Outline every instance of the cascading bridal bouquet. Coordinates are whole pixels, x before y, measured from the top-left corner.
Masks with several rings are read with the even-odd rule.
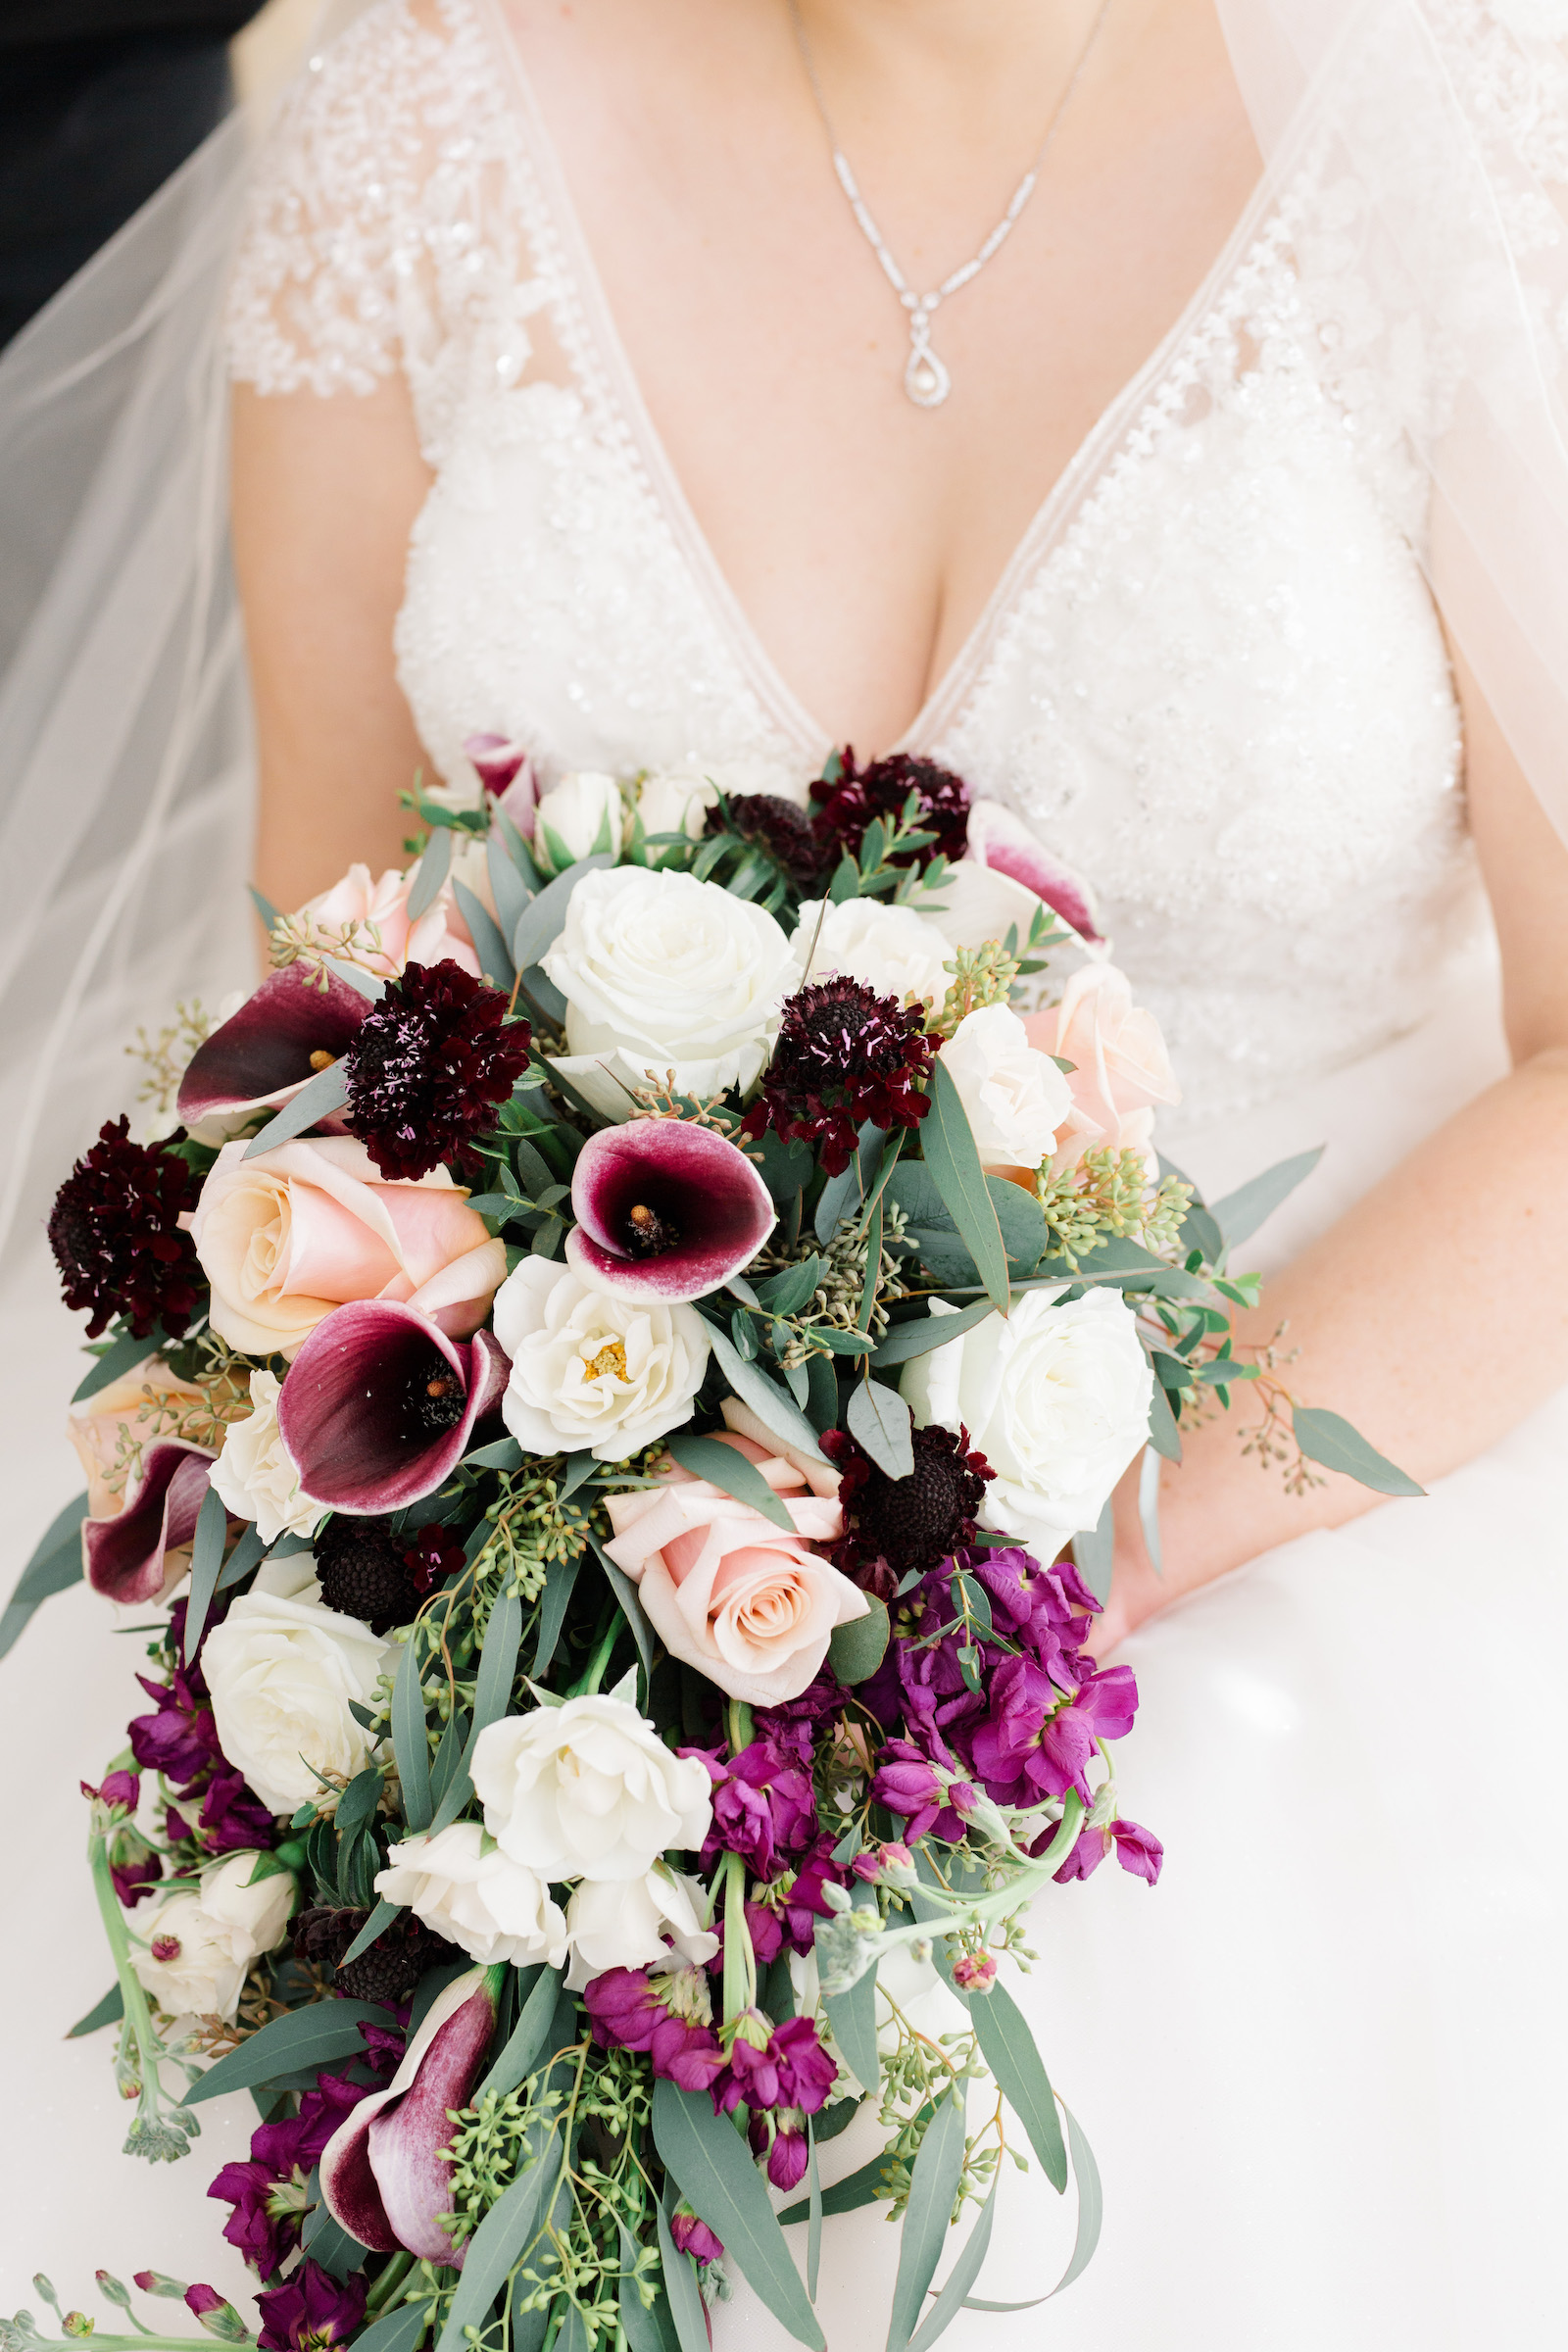
[[[1023,1963],[1030,1902],[1115,1857],[1153,1886],[1161,1845],[1120,1810],[1111,1754],[1138,1703],[1133,1673],[1089,1648],[1109,1574],[1110,1491],[1146,1447],[1145,1524],[1183,1419],[1254,1396],[1250,1441],[1299,1482],[1311,1459],[1408,1490],[1335,1415],[1293,1405],[1270,1353],[1238,1348],[1231,1316],[1258,1291],[1227,1258],[1313,1155],[1207,1209],[1150,1151],[1153,1105],[1176,1099],[1158,1031],[1104,955],[1089,895],[1004,811],[928,762],[834,760],[807,808],[684,777],[569,777],[540,796],[516,748],[476,738],[483,807],[417,797],[416,862],[374,883],[365,868],[271,929],[270,975],[212,1033],[190,1008],[147,1052],[182,1124],[147,1143],[113,1122],[63,1185],[49,1228],[67,1293],[96,1345],[72,1419],[90,1481],[24,1572],[7,1629],[74,1577],[158,1617],[141,1713],[91,1798],[89,1852],[117,1984],[76,2032],[112,2027],[132,2154],[183,2157],[205,2099],[248,2088],[262,2113],[250,2154],[211,2183],[260,2282],[260,2339],[213,2288],[138,2273],[221,2338],[273,2349],[708,2352],[705,2303],[738,2271],[801,2343],[823,2344],[813,2305],[822,2216],[880,2198],[904,2226],[887,2345],[925,2352],[976,2286],[1004,2155],[1080,2188],[1074,2277],[1094,2250],[1099,2183],[998,1962]],[[825,2196],[818,2155],[858,2115],[881,2144]],[[968,2199],[979,2217],[935,2287],[949,2228]],[[43,2341],[22,2313],[7,2343]]]

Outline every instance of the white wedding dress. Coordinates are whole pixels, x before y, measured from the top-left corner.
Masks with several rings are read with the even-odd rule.
[[[1037,1904],[1038,1966],[1020,1990],[1053,2075],[1098,2154],[1107,2206],[1100,2255],[1059,2303],[1012,2318],[965,2314],[949,2343],[1086,2352],[1433,2352],[1568,2341],[1555,2236],[1568,2196],[1564,2142],[1568,1616],[1567,1396],[1431,1494],[1281,1547],[1130,1641],[1143,1710],[1121,1756],[1122,1806],[1166,1842],[1157,1891],[1107,1869]],[[905,740],[1021,811],[1100,890],[1117,959],[1163,1024],[1186,1095],[1159,1142],[1214,1194],[1290,1152],[1327,1142],[1322,1167],[1248,1256],[1277,1263],[1504,1066],[1493,946],[1466,830],[1459,723],[1439,624],[1417,561],[1426,500],[1388,389],[1397,379],[1358,278],[1355,196],[1307,151],[1252,208],[1177,327],[1103,416],[1037,515],[974,633]],[[509,27],[493,0],[381,0],[306,76],[266,158],[230,304],[232,367],[264,392],[365,393],[402,364],[436,480],[415,530],[396,648],[421,739],[451,783],[469,780],[461,743],[477,730],[525,739],[546,771],[695,764],[797,795],[830,747],[753,634],[702,538],[637,393]],[[110,2228],[126,2171],[100,2113],[74,2130],[60,2099],[28,2135],[27,2180],[9,2199],[5,2284],[49,2225],[57,2165],[89,2180]],[[875,2210],[828,2224],[820,2306],[832,2352],[881,2335],[897,2243]],[[1074,2214],[1032,2174],[1006,2180],[981,2294],[1000,2301],[1042,2294],[1065,2266]],[[248,2127],[233,2101],[188,2166],[155,2180],[170,2221],[155,2242],[143,2174],[139,2261],[199,2263],[222,2217],[198,2191]],[[714,2317],[718,2352],[788,2342],[743,2288]],[[64,1602],[96,1662],[111,1646],[80,1592]],[[831,2150],[830,2180],[870,2152],[860,2125]],[[54,2004],[25,1972],[31,2015],[52,2035]],[[28,1642],[7,1670],[24,1718]],[[77,2264],[110,2257],[83,2220]],[[74,2082],[102,2058],[92,2043],[69,2053]],[[236,2280],[219,2256],[187,2275]]]

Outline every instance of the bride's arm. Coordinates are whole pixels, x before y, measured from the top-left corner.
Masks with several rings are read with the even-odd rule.
[[[276,906],[291,909],[332,882],[356,859],[376,869],[401,860],[400,843],[408,828],[396,800],[421,763],[420,746],[394,672],[392,629],[402,593],[409,535],[431,479],[419,451],[407,386],[399,374],[367,396],[263,395],[237,385],[233,408],[232,514],[236,569],[244,612],[261,766],[256,881]]]
[[[1466,775],[1472,824],[1501,942],[1511,1073],[1445,1125],[1267,1287],[1259,1312],[1242,1319],[1245,1338],[1263,1342],[1288,1318],[1288,1345],[1300,1350],[1286,1376],[1300,1400],[1341,1411],[1390,1457],[1426,1485],[1489,1446],[1568,1378],[1568,858],[1463,664],[1455,662],[1467,742]],[[1237,1424],[1258,1418],[1241,1391],[1235,1411],[1186,1435],[1182,1464],[1161,1466],[1162,1578],[1154,1574],[1140,1533],[1135,1468],[1116,1496],[1116,1567],[1100,1651],[1158,1609],[1292,1536],[1351,1519],[1380,1498],[1337,1474],[1299,1498],[1286,1494],[1280,1475],[1242,1455]]]

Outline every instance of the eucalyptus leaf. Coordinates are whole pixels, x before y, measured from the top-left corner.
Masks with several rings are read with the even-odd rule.
[[[608,1555],[596,1538],[590,1534],[590,1543],[627,1621],[646,1674],[652,1678],[654,1663],[654,1636],[632,1581]]]
[[[859,1130],[857,1150],[839,1175],[826,1180],[815,1210],[814,1227],[817,1241],[827,1244],[842,1219],[858,1213],[868,1182],[868,1171],[879,1167],[886,1132],[873,1122],[866,1122]]]
[[[488,2091],[501,2098],[513,2090],[532,2073],[546,2049],[562,1985],[562,1973],[557,1969],[542,1966],[537,1972],[513,2032],[468,2104],[473,2105]]]
[[[614,865],[615,854],[606,851],[575,862],[554,878],[526,906],[514,927],[512,939],[512,957],[516,969],[526,974],[552,947],[564,924],[570,897],[578,882],[588,873]]]
[[[788,1510],[759,1470],[737,1447],[712,1437],[681,1432],[665,1438],[664,1444],[678,1465],[748,1505],[793,1536],[796,1528]]]
[[[195,1658],[222,1562],[227,1524],[225,1507],[216,1489],[209,1484],[200,1507],[191,1552],[190,1585],[184,1632],[183,1658],[188,1667]]]
[[[1250,1238],[1276,1208],[1314,1171],[1326,1148],[1321,1146],[1283,1160],[1215,1202],[1206,1211],[1222,1233],[1228,1250]]]
[[[267,931],[270,934],[279,919],[278,911],[270,900],[253,883],[246,887],[254,906]]]
[[[8,1652],[42,1600],[81,1580],[83,1573],[81,1524],[88,1514],[89,1497],[85,1493],[64,1507],[52,1522],[29,1558],[0,1618],[0,1657]]]
[[[139,1338],[126,1334],[116,1339],[96,1361],[73,1394],[71,1402],[79,1403],[125,1375],[167,1344],[162,1324],[157,1322],[149,1335]]]
[[[838,1382],[831,1357],[813,1354],[807,1362],[808,1396],[805,1409],[812,1426],[820,1435],[836,1426],[838,1415]]]
[[[532,891],[504,839],[495,829],[486,842],[486,870],[503,941],[509,941],[514,937],[517,922],[530,902]]]
[[[399,2305],[381,2315],[366,2329],[354,2337],[354,2352],[415,2352],[425,2330],[428,2306],[420,2303]]]
[[[897,1481],[913,1475],[913,1459],[910,1407],[899,1392],[881,1383],[869,1380],[858,1383],[850,1396],[846,1417],[849,1432],[889,1479]]]
[[[969,2006],[982,2056],[999,2088],[1022,2124],[1044,2172],[1058,2193],[1065,2191],[1068,2170],[1066,2153],[1053,2090],[1042,2058],[1028,2025],[1005,1987],[996,1982],[988,1992],[972,1994]]]
[[[826,2352],[825,2340],[785,2242],[764,2186],[747,2147],[727,2118],[715,2117],[707,2094],[682,2092],[670,2080],[656,2080],[653,2092],[653,2132],[657,2150],[683,2196],[723,2241],[727,2254],[783,2328],[813,2352]]]
[[[406,1822],[411,1833],[427,1831],[432,1812],[423,1693],[416,1667],[416,1638],[412,1632],[399,1659],[394,1684],[392,1710],[393,1743]]]
[[[326,2065],[333,2060],[364,2054],[365,2044],[359,2029],[362,2022],[395,2034],[398,2022],[385,2007],[341,1997],[282,2013],[210,2067],[184,2093],[183,2104],[194,2105],[230,2091],[270,2083],[284,2074]]]
[[[808,2293],[814,2304],[817,2296],[823,2209],[814,2117],[808,2115],[807,2130],[808,2155],[808,2227],[807,2277]]]
[[[870,1360],[874,1369],[887,1369],[922,1355],[973,1329],[996,1311],[989,1297],[949,1315],[918,1314],[892,1328],[873,1352]]]
[[[373,1945],[404,1907],[380,1896],[368,1919],[344,1954],[339,1966],[345,1967],[360,1957]]]
[[[675,2245],[664,2203],[655,2208],[663,2278],[680,2352],[711,2352],[695,2265],[690,2257]]]
[[[252,1521],[242,1533],[218,1578],[216,1592],[223,1592],[237,1584],[258,1565],[267,1547],[258,1525]]]
[[[418,868],[407,902],[407,914],[411,923],[417,920],[434,903],[449,872],[452,847],[452,831],[445,826],[434,830],[418,863]]]
[[[1147,1446],[1142,1457],[1139,1480],[1139,1504],[1141,1528],[1151,1563],[1156,1575],[1163,1576],[1163,1565],[1159,1519],[1160,1455],[1151,1446]]]
[[[1392,1496],[1424,1496],[1426,1490],[1373,1447],[1350,1423],[1338,1414],[1323,1408],[1295,1406],[1292,1418],[1294,1436],[1302,1453],[1310,1459],[1350,1478],[1373,1491]]]
[[[123,2016],[123,1996],[122,1987],[118,1981],[95,2005],[68,2031],[65,2038],[78,2038],[86,2036],[108,2025],[119,2021]]]
[[[877,2050],[876,1994],[876,1969],[869,1967],[847,1992],[834,1996],[824,1996],[824,2005],[833,2035],[848,2065],[865,2091],[878,2087],[881,2073]]]
[[[1151,1397],[1149,1442],[1155,1451],[1166,1459],[1181,1462],[1182,1446],[1178,1427],[1163,1386],[1156,1380],[1153,1384]]]
[[[504,935],[482,903],[462,880],[454,883],[454,893],[459,908],[469,931],[482,977],[495,989],[510,994],[514,978],[514,972]]]
[[[900,2250],[886,2352],[906,2352],[919,2324],[925,2298],[942,2253],[963,2167],[966,2123],[960,2094],[942,2097],[922,2138],[911,2175],[908,2200],[900,2236]]]
[[[833,1672],[841,1683],[851,1686],[868,1679],[880,1666],[890,1639],[890,1623],[886,1604],[874,1594],[865,1594],[868,1604],[866,1613],[835,1627],[830,1638],[828,1655]]]
[[[924,1162],[994,1303],[1004,1315],[1009,1299],[1007,1254],[966,1113],[953,1076],[940,1057],[933,1063],[930,1076],[930,1112],[922,1124],[921,1143]]]
[[[246,1161],[290,1140],[343,1107],[348,1100],[347,1071],[341,1059],[312,1077],[248,1145],[243,1155]]]
[[[966,2296],[978,2278],[988,2252],[994,2222],[1000,2167],[971,2232],[937,2299],[910,2342],[909,2352],[927,2352],[965,2305]]]
[[[711,1324],[708,1333],[718,1364],[736,1396],[749,1405],[774,1434],[812,1458],[825,1461],[812,1427],[794,1400],[757,1365],[742,1360],[724,1332]]]
[[[1082,1579],[1096,1598],[1103,1604],[1108,1597],[1111,1582],[1114,1552],[1113,1500],[1107,1496],[1095,1530],[1080,1531],[1073,1536],[1071,1545],[1074,1563]]]
[[[544,1674],[552,1661],[565,1618],[567,1606],[581,1567],[581,1553],[550,1562],[540,1607],[535,1652],[531,1672],[536,1678]]]
[[[486,2214],[466,2245],[464,2263],[437,2345],[437,2352],[468,2352],[468,2329],[480,2330],[508,2277],[542,2226],[561,2171],[563,2151],[552,2133]]]

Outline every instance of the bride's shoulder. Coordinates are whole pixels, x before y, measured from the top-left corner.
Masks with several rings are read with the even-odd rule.
[[[487,263],[510,271],[520,266],[512,176],[516,147],[488,32],[473,0],[375,0],[333,41],[313,57],[281,102],[257,158],[230,290],[227,324],[231,372],[265,392],[368,392],[400,364],[414,375],[428,371],[471,309]]]

